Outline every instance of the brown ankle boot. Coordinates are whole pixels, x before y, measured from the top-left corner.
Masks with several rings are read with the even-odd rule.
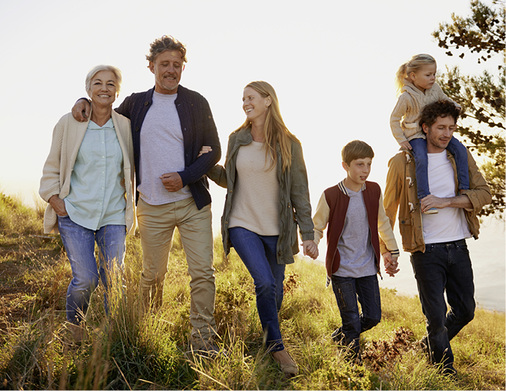
[[[271,354],[273,358],[280,366],[282,371],[285,375],[289,377],[297,375],[299,373],[299,369],[296,363],[286,349],[280,351],[272,352]]]
[[[84,338],[85,334],[85,329],[83,325],[77,325],[70,322],[66,322],[66,327],[70,332],[71,336],[74,343],[81,343]]]

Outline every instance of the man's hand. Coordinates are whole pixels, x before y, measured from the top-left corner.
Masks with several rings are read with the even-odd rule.
[[[317,258],[319,254],[318,247],[314,241],[312,240],[306,240],[302,242],[303,250],[304,255],[310,256],[313,260]]]
[[[52,195],[48,201],[58,216],[63,217],[67,216],[68,214],[66,210],[64,201],[58,196],[60,195]]]
[[[434,195],[430,194],[428,196],[424,197],[421,201],[421,209],[422,213],[423,213],[429,209],[434,208],[441,209],[450,206],[450,199],[446,198],[440,198]]]
[[[398,267],[397,257],[393,257],[391,253],[389,252],[385,252],[387,253],[382,254],[384,261],[385,269],[386,273],[392,277],[400,270]]]
[[[182,180],[180,176],[177,172],[173,172],[171,173],[167,173],[160,176],[163,185],[167,191],[171,192],[175,192],[183,188],[183,184]]]
[[[424,212],[431,208],[443,209],[448,207],[468,209],[472,209],[473,207],[472,203],[467,195],[460,195],[453,197],[445,198],[441,198],[430,194],[421,200],[421,211]]]
[[[90,115],[91,107],[90,103],[85,99],[81,98],[74,105],[72,109],[72,114],[74,118],[75,119],[80,122],[84,122],[87,121]]]

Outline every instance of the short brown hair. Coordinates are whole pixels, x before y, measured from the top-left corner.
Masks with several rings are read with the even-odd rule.
[[[438,117],[445,117],[450,116],[454,119],[456,124],[459,117],[461,109],[456,106],[452,101],[446,100],[440,100],[427,105],[422,109],[421,116],[419,123],[421,128],[425,124],[430,128],[437,120]]]
[[[173,37],[169,35],[165,35],[153,41],[150,45],[150,52],[146,55],[146,59],[151,62],[155,61],[157,55],[163,52],[168,50],[173,51],[180,51],[183,62],[187,62],[186,55],[186,47],[179,41]]]
[[[350,165],[352,161],[357,159],[368,158],[368,157],[372,159],[374,156],[374,152],[371,146],[364,142],[359,140],[355,140],[350,142],[344,146],[341,153],[342,157],[342,161],[349,165]]]

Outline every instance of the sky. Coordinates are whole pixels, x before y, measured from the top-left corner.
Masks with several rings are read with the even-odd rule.
[[[35,203],[43,164],[49,151],[52,130],[59,118],[69,111],[77,98],[85,96],[84,79],[90,69],[99,64],[112,64],[122,69],[123,83],[117,105],[131,93],[150,89],[155,79],[147,67],[146,55],[153,40],[165,34],[174,36],[186,45],[188,62],[182,76],[181,84],[202,94],[209,101],[225,155],[228,135],[244,121],[241,98],[244,86],[252,80],[267,80],[276,90],[285,124],[302,142],[309,177],[311,198],[314,208],[323,190],[344,178],[345,174],[341,166],[340,151],[347,142],[357,138],[368,142],[376,152],[370,179],[384,187],[388,161],[399,149],[390,131],[389,117],[396,101],[394,75],[399,66],[416,53],[429,53],[435,57],[440,67],[459,65],[464,73],[477,73],[482,69],[471,55],[463,60],[445,55],[430,35],[441,22],[450,22],[452,11],[459,15],[469,15],[469,2],[461,0],[382,0],[345,1],[315,0],[308,2],[261,0],[250,2],[227,0],[145,1],[93,0],[78,2],[63,0],[0,1],[0,70],[0,130],[2,137],[0,148],[0,191],[19,196],[28,204]],[[225,192],[211,183],[213,202],[213,227],[218,230]],[[494,257],[504,260],[504,223],[492,221],[489,233],[497,236]],[[406,257],[404,269],[410,270],[409,261]],[[414,281],[407,276],[411,289]]]

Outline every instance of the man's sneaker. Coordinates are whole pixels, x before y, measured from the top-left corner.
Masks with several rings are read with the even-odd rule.
[[[442,374],[447,377],[455,379],[457,376],[457,370],[454,368],[453,363],[448,363],[444,365],[441,371]]]
[[[419,344],[422,349],[427,355],[430,359],[430,355],[431,356],[429,347],[428,338],[429,337],[425,336],[419,341]]]

